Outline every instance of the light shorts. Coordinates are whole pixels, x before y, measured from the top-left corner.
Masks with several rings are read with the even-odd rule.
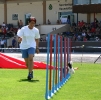
[[[28,57],[31,53],[34,57],[35,52],[35,48],[31,47],[32,48],[24,49],[21,50],[22,54],[22,58],[28,58]]]

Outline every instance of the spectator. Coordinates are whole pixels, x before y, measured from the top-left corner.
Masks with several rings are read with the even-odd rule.
[[[81,41],[81,35],[78,35],[77,40],[80,41]]]
[[[15,31],[12,26],[8,31],[7,29],[7,34],[10,38],[11,37],[15,35]]]
[[[74,26],[75,28],[76,24],[73,20],[72,26]]]
[[[59,23],[62,24],[61,20],[59,20]]]
[[[51,24],[50,20],[48,18],[48,24]]]
[[[46,42],[48,39],[48,34],[46,37]]]
[[[5,46],[5,41],[3,37],[2,40],[0,42],[1,48],[4,48]],[[4,49],[2,49],[2,52],[4,52]]]
[[[19,22],[19,24],[20,30],[23,26],[23,23],[21,19]]]
[[[12,41],[12,47],[15,48],[16,48],[17,44],[16,37],[14,37],[14,39]]]
[[[7,34],[6,27],[3,28],[3,33],[5,39],[6,32]]]
[[[91,30],[92,33],[95,33],[95,27],[92,27]]]
[[[85,36],[86,38],[86,34],[84,30],[83,29],[82,36],[82,41]]]
[[[0,28],[0,35],[4,34],[3,33],[1,25]]]
[[[61,21],[57,20],[56,24],[60,24],[60,22]]]
[[[78,25],[75,26],[73,23],[72,24],[71,28],[70,28],[70,32],[73,32],[74,33],[74,37],[73,37],[74,39],[73,40],[75,40],[75,38],[80,41],[83,41],[84,40],[84,38],[87,38],[85,40],[87,39],[87,40],[91,40],[91,39],[94,40],[96,36],[100,39],[101,38],[101,21],[99,23],[97,19],[95,19],[96,21],[95,23],[93,22],[93,23],[87,23],[85,22],[83,20],[80,22],[79,20],[78,23],[77,23]],[[75,36],[76,33],[79,35]],[[96,39],[96,41],[99,39]],[[77,36],[78,36],[78,37]],[[76,38],[77,37],[77,38]]]
[[[97,36],[95,39],[95,41],[99,41],[100,40]]]
[[[87,41],[87,38],[85,37],[83,37],[83,41]]]
[[[96,30],[96,34],[97,36],[100,32],[100,28],[98,27],[94,30]]]
[[[2,27],[5,27],[6,26],[5,22],[3,22]]]
[[[94,20],[95,23],[98,23],[98,21],[96,17]]]

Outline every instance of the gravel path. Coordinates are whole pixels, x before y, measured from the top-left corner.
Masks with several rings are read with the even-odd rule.
[[[82,62],[80,61],[84,62],[89,63],[87,62],[93,63],[94,63],[94,62],[100,55],[100,53],[82,53],[84,54],[80,53],[72,53],[71,56],[72,61],[75,62]],[[47,54],[43,53],[39,54],[36,54],[34,58],[35,61],[39,61],[46,62],[47,56]],[[21,53],[4,53],[7,55],[18,59],[23,60],[21,57]],[[96,63],[101,63],[101,56],[97,61]],[[52,56],[53,58],[53,55]]]

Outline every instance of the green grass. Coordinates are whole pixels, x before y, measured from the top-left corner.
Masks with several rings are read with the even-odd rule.
[[[30,81],[28,81],[26,80],[27,74],[27,70],[25,69],[0,69],[0,100],[45,100],[45,95],[44,97],[45,92],[45,88],[46,84],[45,83],[46,75],[46,71],[44,70],[34,70],[34,76],[35,74],[34,80]],[[80,63],[74,63],[73,67],[79,67],[78,71],[77,69],[75,73],[76,74],[73,74],[67,83],[49,100],[101,100],[101,64],[93,64],[83,63],[82,67]]]

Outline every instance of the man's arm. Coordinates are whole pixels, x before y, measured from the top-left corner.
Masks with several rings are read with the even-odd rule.
[[[39,30],[36,30],[35,40],[36,42],[36,52],[39,53],[39,41],[40,37]]]
[[[35,39],[36,43],[36,49],[39,49],[39,39]]]
[[[19,32],[17,32],[18,40],[19,44],[22,40],[21,36],[22,38],[23,36],[23,32],[24,34],[23,28],[17,31]]]

